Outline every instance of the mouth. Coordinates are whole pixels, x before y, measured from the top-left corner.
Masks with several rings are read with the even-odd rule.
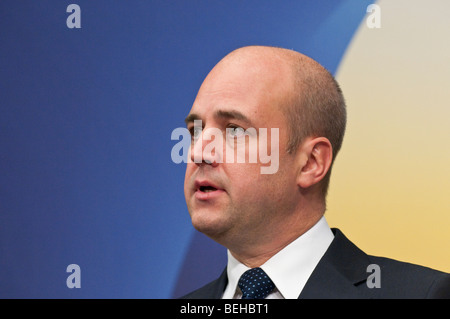
[[[196,181],[195,184],[195,197],[200,200],[206,200],[214,198],[214,197],[219,195],[224,192],[224,189],[222,189],[218,186],[208,181]]]
[[[217,188],[210,186],[200,186],[198,190],[198,191],[206,193],[212,192],[217,190]]]

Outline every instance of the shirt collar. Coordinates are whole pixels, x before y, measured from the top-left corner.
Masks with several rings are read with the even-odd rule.
[[[268,275],[273,281],[281,295],[286,299],[297,299],[311,274],[332,241],[334,236],[324,217],[322,217],[313,227],[288,245],[260,266]],[[225,290],[223,298],[232,298],[235,294],[239,278],[249,268],[235,259],[228,250],[228,262],[227,266],[228,284]]]

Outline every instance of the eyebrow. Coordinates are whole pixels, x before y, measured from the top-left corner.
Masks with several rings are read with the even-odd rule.
[[[249,118],[240,112],[239,111],[231,110],[227,111],[223,110],[219,110],[214,113],[214,117],[218,119],[234,119],[246,122],[248,124],[252,123],[251,122]],[[185,119],[185,123],[187,124],[192,122],[195,120],[201,120],[200,116],[194,113],[190,113]]]
[[[185,121],[186,125],[194,121],[194,120],[198,120],[201,119],[200,116],[194,113],[190,113],[185,119]]]

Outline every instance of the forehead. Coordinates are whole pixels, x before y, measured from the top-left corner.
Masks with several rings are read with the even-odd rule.
[[[216,66],[207,77],[200,88],[190,113],[198,115],[202,119],[207,120],[208,117],[212,117],[219,112],[238,112],[261,125],[266,125],[269,123],[280,125],[284,124],[283,108],[288,95],[292,94],[289,79],[286,75],[286,70],[279,66],[273,65],[262,67],[261,65],[248,63],[229,63]]]

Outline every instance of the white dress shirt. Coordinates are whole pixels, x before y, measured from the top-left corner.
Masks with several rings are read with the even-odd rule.
[[[276,287],[272,293],[268,295],[266,299],[297,299],[311,274],[326,251],[333,240],[334,236],[329,226],[323,216],[312,228],[292,242],[260,266],[272,280]],[[235,259],[228,250],[228,261],[227,268],[228,284],[223,295],[222,299],[237,299],[241,298],[242,294],[238,286],[239,277],[249,268]]]

